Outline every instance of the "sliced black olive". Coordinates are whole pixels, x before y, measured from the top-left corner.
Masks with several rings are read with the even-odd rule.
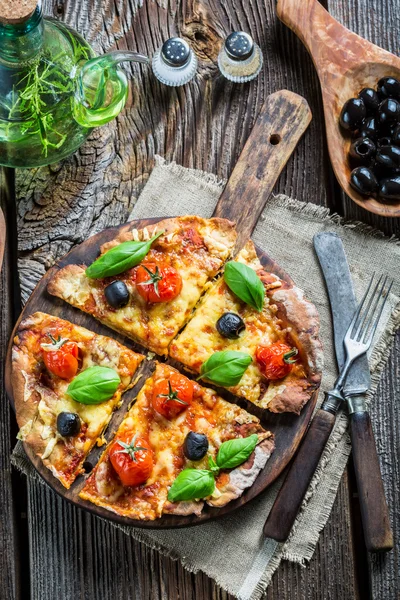
[[[381,164],[388,168],[393,169],[400,167],[400,147],[392,145],[386,145],[379,148],[376,154],[376,161]]]
[[[393,98],[400,99],[400,82],[396,79],[392,77],[384,77],[379,80],[377,87],[378,92],[382,97],[387,98]]]
[[[378,94],[374,89],[370,88],[364,88],[359,92],[358,97],[363,100],[364,103],[368,112],[373,113],[377,111],[379,107],[380,101]]]
[[[376,139],[379,133],[378,124],[376,117],[368,117],[364,120],[362,125],[360,129],[360,137],[367,137],[371,139]]]
[[[79,415],[75,413],[67,412],[60,412],[57,417],[57,430],[60,435],[64,437],[74,436],[78,434],[80,430],[81,426],[81,421]]]
[[[376,151],[376,147],[373,141],[368,138],[364,138],[360,137],[355,140],[352,144],[350,150],[350,156],[355,159],[361,164],[369,165],[375,155]]]
[[[373,171],[367,167],[363,166],[355,168],[351,173],[350,180],[351,186],[358,192],[363,195],[368,196],[375,192],[378,188],[378,182],[375,176]]]
[[[395,123],[399,122],[400,118],[400,103],[395,99],[391,98],[387,98],[381,102],[378,112],[379,118],[380,123],[384,124],[388,123]]]
[[[112,307],[117,309],[121,308],[127,305],[130,297],[128,289],[125,283],[118,280],[113,282],[106,287],[104,291],[107,301]]]
[[[352,98],[345,103],[342,109],[340,116],[340,123],[343,128],[347,130],[353,131],[358,129],[362,124],[363,120],[366,116],[367,111],[364,102],[359,98]]]
[[[379,198],[382,199],[392,201],[396,201],[400,200],[400,175],[398,176],[384,179],[380,181],[379,190]]]
[[[378,148],[385,146],[391,145],[392,141],[392,138],[387,136],[386,136],[378,139],[377,144]]]
[[[400,125],[398,125],[394,128],[393,132],[392,137],[391,139],[393,144],[397,146],[400,146]]]
[[[204,434],[198,433],[190,431],[187,435],[184,441],[183,448],[184,455],[190,460],[194,461],[198,461],[202,459],[206,454],[208,450],[209,446],[208,437]]]
[[[245,324],[243,320],[240,316],[235,313],[231,312],[226,312],[219,318],[216,324],[217,331],[221,334],[220,335],[229,339],[235,339],[239,337],[240,332],[245,329]]]

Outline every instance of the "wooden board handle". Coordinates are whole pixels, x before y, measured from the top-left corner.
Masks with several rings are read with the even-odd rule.
[[[250,236],[255,226],[278,177],[301,137],[310,123],[312,116],[307,101],[302,97],[290,91],[282,90],[268,96],[259,114],[249,137],[217,205],[213,216],[229,219],[237,223],[238,239],[236,248],[241,248]]]
[[[393,539],[380,469],[370,417],[368,412],[356,413],[350,414],[350,428],[354,463],[361,513],[365,541],[367,549],[372,552],[383,551],[390,551],[393,547]]]
[[[285,480],[277,496],[264,526],[264,535],[283,543],[288,537],[293,525],[308,487],[317,467],[320,458],[335,422],[335,415],[320,409],[316,414],[290,466]]]

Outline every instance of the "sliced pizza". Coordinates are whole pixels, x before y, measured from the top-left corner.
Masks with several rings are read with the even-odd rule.
[[[189,318],[206,285],[217,273],[231,254],[236,238],[234,224],[224,219],[205,219],[195,216],[187,216],[167,219],[141,230],[131,229],[102,247],[100,258],[88,268],[84,265],[69,264],[57,271],[48,286],[49,293],[59,297],[95,317],[108,326],[133,339],[158,354],[166,354],[169,344]]]
[[[224,276],[214,283],[204,296],[193,317],[170,347],[170,355],[191,370],[202,374],[204,379],[228,388],[231,392],[273,412],[293,412],[298,414],[320,382],[323,361],[322,348],[318,337],[319,329],[319,318],[315,307],[305,297],[300,289],[263,269],[253,243],[249,241],[234,261],[226,264]]]
[[[82,499],[88,500],[120,515],[134,519],[153,520],[164,514],[187,515],[201,513],[205,502],[211,506],[220,507],[237,498],[251,485],[264,467],[274,448],[273,435],[262,428],[258,419],[239,407],[223,400],[213,390],[202,387],[168,365],[157,363],[155,373],[147,380],[138,397],[79,494]]]
[[[35,453],[67,489],[83,469],[83,462],[109,422],[114,408],[119,405],[122,393],[133,385],[133,376],[144,357],[132,351],[110,338],[100,335],[61,319],[38,311],[22,321],[17,330],[12,351],[12,383],[17,419],[20,429],[18,437],[32,447]]]

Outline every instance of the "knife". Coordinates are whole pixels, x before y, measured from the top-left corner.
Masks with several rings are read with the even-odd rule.
[[[366,543],[369,550],[390,550],[390,530],[387,509],[372,430],[368,414],[365,409],[364,396],[370,385],[370,375],[367,357],[365,355],[356,360],[348,375],[342,394],[328,392],[321,407],[317,412],[301,444],[266,522],[264,529],[264,534],[279,541],[286,541],[334,424],[337,412],[345,397],[351,406],[352,423],[351,434],[354,439],[353,451],[360,494],[360,500]],[[342,368],[345,359],[344,336],[357,306],[348,265],[341,240],[335,233],[321,233],[314,236],[314,245],[325,277],[332,313],[334,329],[334,339],[338,369]],[[370,469],[369,461],[374,465],[373,490],[365,471]],[[383,511],[384,518],[376,514],[377,507]],[[368,461],[364,461],[362,455],[368,451]]]

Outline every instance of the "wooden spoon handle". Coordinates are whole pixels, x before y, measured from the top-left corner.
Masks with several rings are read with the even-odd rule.
[[[264,533],[266,537],[270,537],[280,542],[285,542],[289,535],[319,461],[335,422],[335,415],[320,409],[316,414],[290,466],[285,480],[277,496],[264,526]]]
[[[390,525],[388,508],[386,501],[371,422],[368,412],[356,412],[350,415],[350,427],[353,456],[360,506],[365,541],[367,549],[372,552],[392,550],[393,546],[393,537]]]
[[[290,91],[282,90],[268,96],[259,114],[249,137],[217,205],[213,216],[231,219],[237,223],[237,229],[239,233],[236,248],[240,248],[250,236],[255,226],[278,177],[301,137],[310,123],[312,116],[307,101],[302,97]]]

